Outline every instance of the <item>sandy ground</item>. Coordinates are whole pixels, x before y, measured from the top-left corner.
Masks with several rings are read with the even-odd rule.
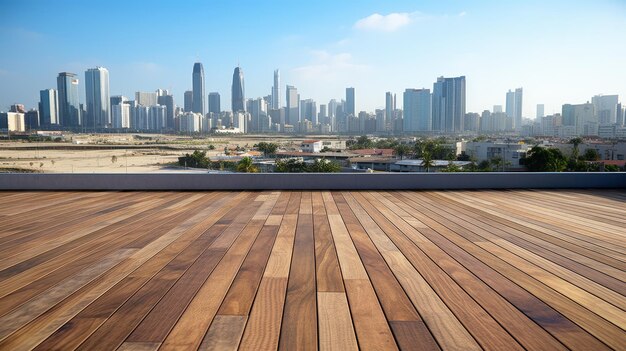
[[[303,138],[297,138],[240,136],[214,137],[199,139],[193,139],[185,137],[157,135],[143,135],[143,138],[135,138],[131,135],[98,135],[76,134],[71,136],[71,142],[59,143],[50,143],[14,141],[0,143],[0,168],[11,168],[24,169],[48,173],[115,173],[179,171],[182,170],[171,165],[178,162],[178,158],[197,149],[207,151],[209,157],[223,155],[224,146],[232,146],[251,147],[261,141],[270,142],[276,142],[287,148],[296,148]],[[161,145],[165,145],[177,149],[171,150],[149,149],[149,144],[156,141]],[[106,145],[113,145],[117,147],[127,145],[142,146],[147,148],[133,149],[106,149]],[[82,145],[102,145],[104,149],[92,150],[71,149]],[[67,146],[68,150],[55,150],[51,147]],[[216,147],[212,152],[208,150],[209,143]]]

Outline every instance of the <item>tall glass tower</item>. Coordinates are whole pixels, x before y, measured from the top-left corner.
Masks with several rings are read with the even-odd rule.
[[[111,113],[110,102],[109,79],[109,73],[107,69],[102,67],[97,67],[92,69],[88,69],[85,74],[86,108],[86,114],[83,125],[89,128],[98,128],[111,127]]]
[[[238,112],[245,112],[245,92],[243,71],[240,67],[236,67],[233,74],[232,91],[232,99],[231,104],[233,113]]]
[[[349,115],[356,116],[355,99],[355,89],[352,87],[348,87],[350,88],[346,88],[346,110],[345,108],[346,115]]]
[[[193,67],[192,82],[193,99],[192,100],[192,112],[201,113],[203,117],[206,112],[205,95],[205,91],[204,72],[202,63],[196,62]]]
[[[464,130],[463,124],[466,107],[466,83],[465,76],[450,78],[439,77],[433,86],[432,103],[432,130],[436,131],[453,132],[460,132]]]
[[[76,74],[67,72],[60,72],[57,78],[58,95],[59,105],[59,124],[68,127],[79,127],[82,123],[80,109],[79,94],[78,89],[79,81]]]
[[[272,90],[272,101],[271,108],[274,109],[280,109],[280,72],[277,68],[274,72],[274,84]]]

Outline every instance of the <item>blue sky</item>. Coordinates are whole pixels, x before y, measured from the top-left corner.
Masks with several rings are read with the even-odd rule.
[[[233,69],[239,62],[244,72],[247,98],[270,94],[273,69],[281,69],[283,95],[285,84],[295,85],[303,98],[312,98],[321,103],[344,96],[346,86],[355,86],[357,110],[372,110],[384,106],[384,92],[391,91],[400,95],[405,88],[431,88],[436,77],[465,75],[467,79],[467,110],[478,112],[504,102],[506,90],[524,87],[524,116],[535,117],[535,103],[545,103],[546,113],[559,112],[562,103],[583,103],[596,94],[619,94],[622,101],[626,95],[626,0],[564,1],[451,1],[239,1],[112,1],[100,2],[55,0],[0,0],[0,110],[7,110],[9,105],[18,102],[35,108],[40,89],[56,88],[56,75],[63,70],[77,73],[84,81],[84,70],[97,66],[109,68],[111,95],[134,96],[134,91],[152,91],[158,88],[171,89],[178,105],[182,105],[184,91],[190,89],[193,63],[198,60],[203,63],[206,76],[206,92],[217,91],[222,95],[222,107],[230,106],[230,87]]]

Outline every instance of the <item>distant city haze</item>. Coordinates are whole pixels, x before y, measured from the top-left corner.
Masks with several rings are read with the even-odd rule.
[[[402,109],[405,89],[432,89],[438,77],[466,77],[466,112],[481,112],[496,105],[507,106],[506,93],[523,87],[523,118],[534,118],[537,112],[547,115],[561,112],[563,104],[583,104],[598,94],[626,96],[626,20],[626,2],[620,0],[525,2],[477,1],[468,2],[450,1],[333,2],[329,1],[287,3],[283,2],[203,2],[165,3],[147,8],[144,2],[109,1],[96,9],[91,2],[8,0],[0,3],[0,13],[20,19],[0,24],[0,44],[4,53],[0,58],[0,111],[8,111],[11,104],[24,104],[27,109],[38,107],[43,89],[58,89],[59,72],[76,73],[79,83],[79,104],[101,103],[85,93],[97,91],[104,73],[94,71],[85,82],[85,71],[105,67],[111,96],[135,97],[135,92],[168,89],[177,105],[184,106],[186,90],[203,101],[194,100],[193,111],[204,113],[210,109],[209,92],[220,93],[222,110],[242,102],[231,102],[234,67],[240,67],[245,74],[245,99],[275,95],[281,99],[269,103],[290,106],[285,94],[291,85],[302,100],[311,99],[321,104],[346,98],[346,88],[355,87],[354,99],[346,107],[369,112],[386,108],[386,91],[397,95],[395,105]],[[102,117],[88,114],[83,122],[97,125]],[[199,74],[192,80],[192,69],[195,62],[202,62],[193,70]],[[59,109],[73,109],[73,105],[60,104]],[[417,90],[410,98],[420,99]],[[274,73],[280,68],[280,78]]]

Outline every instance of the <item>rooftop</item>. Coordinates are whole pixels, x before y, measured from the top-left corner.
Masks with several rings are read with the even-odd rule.
[[[626,331],[626,242],[624,238],[626,190],[362,191],[116,192],[0,192],[0,350],[6,350],[183,349],[301,350],[306,349],[429,349],[584,350],[625,349]]]

